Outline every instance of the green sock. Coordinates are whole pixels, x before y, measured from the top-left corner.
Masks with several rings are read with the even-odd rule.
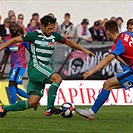
[[[48,100],[46,109],[50,109],[49,108],[54,106],[54,104],[56,96],[57,91],[60,84],[56,83],[58,82],[53,82],[50,87],[48,91]]]
[[[27,109],[29,109],[28,100],[24,101],[17,102],[16,104],[9,105],[7,106],[3,106],[3,108],[6,112],[13,111],[19,111]]]

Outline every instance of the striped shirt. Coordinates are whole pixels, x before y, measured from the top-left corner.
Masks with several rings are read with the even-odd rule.
[[[58,33],[57,32],[53,32],[51,36],[47,37],[43,34],[41,30],[36,30],[38,31],[30,32],[29,32],[23,35],[22,36],[23,41],[29,41],[30,45],[29,49],[30,57],[30,63],[31,61],[33,65],[36,66],[40,65],[45,66],[49,65],[49,63],[50,61],[55,48],[55,46],[57,42],[61,43],[65,43],[66,41],[67,40]]]

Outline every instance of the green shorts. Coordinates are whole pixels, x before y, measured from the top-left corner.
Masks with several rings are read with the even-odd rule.
[[[50,78],[55,72],[55,71],[47,67],[36,65],[38,66],[33,67],[35,66],[29,66],[28,69],[28,77],[29,79],[27,87],[27,93],[30,95],[35,94],[42,97],[43,96],[44,88],[45,90],[45,85],[46,83],[50,83]]]

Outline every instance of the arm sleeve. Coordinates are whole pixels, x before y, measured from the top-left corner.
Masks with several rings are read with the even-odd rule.
[[[111,53],[117,56],[123,53],[124,53],[125,49],[124,50],[124,46],[120,38],[120,36],[117,41],[117,43],[115,43],[112,47]]]
[[[29,32],[25,34],[24,34],[21,36],[24,42],[25,41],[26,42],[27,41],[31,43],[33,43],[35,40],[36,36],[36,32]]]
[[[63,44],[64,42],[65,44],[67,39],[59,34],[59,33],[56,32],[52,33],[56,36],[57,40],[56,41]]]

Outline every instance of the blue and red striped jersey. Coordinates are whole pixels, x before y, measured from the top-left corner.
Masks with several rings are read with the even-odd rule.
[[[4,50],[9,50],[10,56],[11,69],[12,68],[13,68],[17,66],[17,67],[21,67],[26,68],[26,60],[25,51],[25,47],[27,47],[29,45],[28,42],[20,42],[22,43],[17,43],[13,44],[10,46],[5,48]],[[4,39],[4,43],[5,42],[12,38],[10,35],[8,36]]]
[[[112,47],[111,53],[117,56],[120,56],[129,66],[133,71],[133,34],[131,32],[125,31],[127,32],[123,32],[119,35],[114,44]]]

